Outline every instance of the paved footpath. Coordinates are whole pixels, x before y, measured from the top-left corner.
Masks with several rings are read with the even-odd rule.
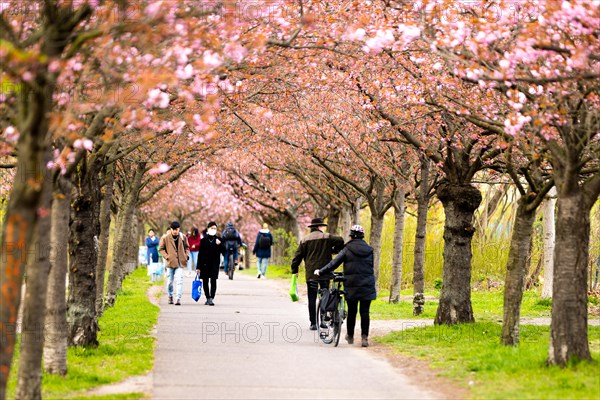
[[[271,281],[239,274],[231,282],[221,273],[214,307],[204,305],[204,294],[197,304],[190,298],[191,278],[184,278],[184,296],[181,306],[168,305],[166,296],[161,296],[153,379],[153,398],[158,400],[167,399],[434,399],[437,395],[415,386],[386,361],[358,345],[348,345],[341,337],[339,348],[323,344],[309,327],[306,299],[293,303],[279,285]],[[358,326],[356,336],[360,338]]]

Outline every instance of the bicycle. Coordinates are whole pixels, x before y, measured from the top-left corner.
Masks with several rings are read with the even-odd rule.
[[[345,305],[345,296],[346,292],[343,288],[343,283],[347,278],[341,273],[334,273],[334,288],[330,290],[324,288],[319,290],[319,297],[317,305],[317,325],[319,338],[326,344],[334,343],[335,348],[338,346],[343,323],[347,315]],[[326,310],[321,306],[321,302],[325,300],[326,304],[333,304],[324,297],[332,295],[335,296],[335,309],[331,310]]]

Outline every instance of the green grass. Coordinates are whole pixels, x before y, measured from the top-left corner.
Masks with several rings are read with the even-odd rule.
[[[490,322],[453,326],[436,326],[417,328],[411,330],[393,333],[374,340],[390,346],[397,352],[427,360],[438,373],[449,378],[460,386],[468,388],[472,398],[483,399],[598,399],[600,395],[600,365],[597,360],[600,355],[600,327],[589,327],[589,338],[592,355],[595,361],[576,364],[563,369],[558,367],[549,367],[545,365],[549,343],[549,326],[521,325],[521,343],[519,347],[506,347],[499,343],[501,325]]]
[[[150,333],[158,321],[159,308],[148,301],[145,293],[152,284],[149,279],[144,268],[139,268],[126,278],[123,284],[123,290],[119,293],[114,307],[107,309],[99,320],[101,330],[98,334],[99,346],[95,348],[68,348],[67,359],[68,372],[66,377],[44,374],[42,384],[43,398],[48,399],[70,398],[97,386],[118,382],[130,376],[146,374],[153,368],[155,339]],[[9,386],[9,398],[14,396],[18,362],[18,354],[14,355]],[[124,399],[140,398],[137,393],[120,397]],[[104,397],[91,397],[101,399]]]
[[[439,290],[429,289],[425,291],[426,298],[425,311],[421,316],[413,317],[412,288],[401,290],[402,300],[399,304],[388,304],[389,291],[383,290],[378,291],[378,299],[373,302],[371,308],[371,319],[433,319],[437,310]],[[503,290],[472,290],[471,297],[476,321],[501,321],[503,317]],[[521,316],[527,318],[536,318],[541,317],[550,318],[551,308],[551,300],[541,299],[536,290],[524,292],[523,296]],[[268,265],[267,274],[268,279],[290,279],[290,266]],[[250,276],[255,276],[257,271],[254,263],[251,268],[238,272]],[[305,284],[304,268],[301,268],[299,276],[299,284]]]

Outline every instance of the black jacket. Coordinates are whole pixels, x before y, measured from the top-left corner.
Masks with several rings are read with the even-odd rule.
[[[203,279],[214,278],[218,278],[220,263],[220,255],[225,253],[225,248],[222,240],[218,235],[210,236],[205,232],[202,236],[200,243],[197,264],[196,268],[200,270],[200,277]],[[219,240],[221,244],[217,245],[217,240]]]
[[[337,253],[343,248],[344,242],[341,237],[322,232],[318,230],[314,230],[308,235],[303,238],[300,242],[291,264],[292,274],[297,273],[302,260],[304,260],[306,271],[306,281],[319,280],[328,280],[333,278],[333,274],[318,276],[314,276],[314,271],[329,263],[332,259],[333,254]]]
[[[361,239],[352,239],[346,244],[344,248],[336,257],[324,267],[319,270],[320,274],[325,274],[330,273],[344,262],[344,273],[346,280],[343,287],[347,291],[346,298],[352,300],[374,300],[377,298],[374,273],[374,261],[373,248]]]

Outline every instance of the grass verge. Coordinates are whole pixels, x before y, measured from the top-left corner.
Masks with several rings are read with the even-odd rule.
[[[68,349],[67,358],[68,374],[64,377],[44,373],[42,384],[43,399],[53,399],[76,398],[102,399],[107,397],[98,396],[92,397],[81,397],[85,391],[99,386],[118,382],[130,376],[147,374],[153,367],[155,339],[152,335],[152,330],[157,323],[159,308],[148,301],[146,294],[149,287],[162,282],[150,282],[145,268],[138,268],[124,280],[122,290],[117,297],[115,305],[105,311],[99,320],[100,330],[98,334],[99,347],[93,348],[76,347]],[[19,354],[15,353],[9,386],[9,398],[14,398]],[[116,398],[128,399],[141,398],[142,394],[131,393]]]
[[[432,326],[397,332],[373,340],[390,346],[395,351],[429,361],[432,368],[459,385],[468,389],[473,399],[598,399],[600,392],[600,365],[597,360],[600,355],[600,327],[589,327],[589,338],[592,355],[595,361],[578,363],[565,368],[545,366],[549,343],[549,327],[526,325],[521,326],[521,345],[517,347],[506,347],[499,343],[501,325],[491,322],[482,322],[453,326]]]

